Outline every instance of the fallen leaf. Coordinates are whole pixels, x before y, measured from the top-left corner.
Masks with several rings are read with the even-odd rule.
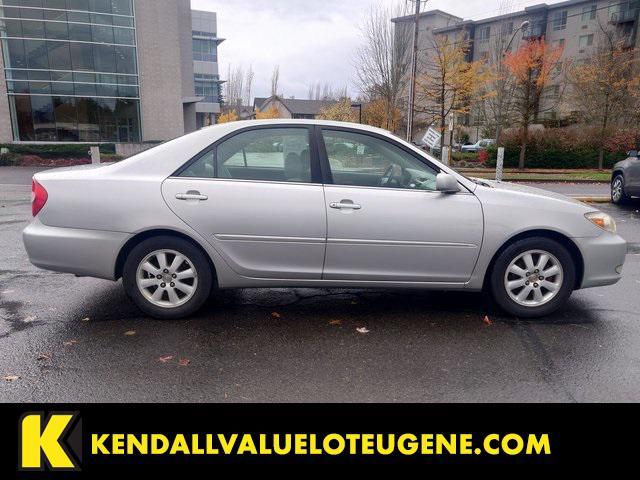
[[[179,365],[182,366],[186,366],[190,364],[190,360],[185,358],[180,358],[178,362]]]
[[[77,340],[73,339],[71,340],[65,341],[62,343],[66,346],[71,346],[76,344],[77,342]]]
[[[277,318],[281,318],[281,314],[280,314],[277,312],[272,312],[271,315],[272,317]]]
[[[40,361],[49,360],[51,357],[51,353],[49,352],[43,352],[38,355],[37,360]]]
[[[30,315],[30,316],[25,317],[23,320],[24,323],[29,323],[35,321],[37,317],[35,316]]]
[[[329,325],[340,325],[342,324],[342,320],[339,319],[329,320]]]
[[[353,300],[351,301],[351,305],[357,305],[358,303],[357,301]]]
[[[21,377],[17,375],[6,375],[8,376],[4,376],[3,379],[4,380],[8,382],[12,382],[17,380]]]
[[[483,323],[487,326],[491,326],[493,323],[489,318],[486,314],[483,320]]]
[[[366,334],[370,332],[366,327],[359,327],[355,329],[362,334]]]
[[[86,322],[90,321],[90,318],[88,317],[86,317],[81,320],[82,322]]]
[[[158,361],[162,363],[166,363],[174,358],[174,356],[173,355],[169,355],[167,356],[163,356],[159,358],[158,357]]]
[[[131,330],[124,332],[124,335],[127,336],[131,336],[136,335],[136,331],[134,330]]]

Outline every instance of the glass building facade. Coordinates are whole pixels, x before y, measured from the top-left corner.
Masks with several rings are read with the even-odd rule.
[[[141,136],[139,86],[136,45],[135,17],[132,0],[0,0],[0,33],[5,76],[14,137],[15,141],[120,142],[138,142]]]

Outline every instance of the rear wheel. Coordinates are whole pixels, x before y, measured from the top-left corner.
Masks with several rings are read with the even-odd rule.
[[[492,270],[490,282],[492,295],[497,304],[508,313],[519,317],[532,318],[548,315],[562,306],[568,299],[575,284],[575,267],[571,255],[561,243],[545,237],[533,237],[518,241],[509,246],[499,255]]]
[[[624,204],[628,199],[624,187],[624,178],[622,174],[616,174],[612,180],[611,185],[611,199],[614,204]]]
[[[166,319],[182,318],[196,312],[205,302],[209,296],[212,286],[212,273],[208,262],[201,250],[189,242],[176,237],[160,236],[145,240],[132,249],[126,260],[123,271],[123,282],[126,292],[143,312],[155,318]]]

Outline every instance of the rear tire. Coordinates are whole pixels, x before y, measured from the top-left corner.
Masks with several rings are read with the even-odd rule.
[[[169,236],[158,236],[143,241],[132,249],[127,257],[123,270],[123,283],[126,293],[145,314],[160,319],[176,319],[188,316],[199,310],[209,297],[213,283],[213,276],[210,265],[204,253],[193,244],[180,238]]]
[[[613,177],[611,184],[611,197],[612,203],[619,205],[624,204],[628,202],[629,198],[626,193],[624,187],[624,178],[622,174],[618,174]]]
[[[511,315],[524,318],[535,318],[551,314],[563,306],[571,294],[575,284],[576,272],[573,259],[568,250],[560,242],[544,237],[532,237],[517,241],[507,247],[497,258],[491,272],[490,287],[493,298],[500,308]]]

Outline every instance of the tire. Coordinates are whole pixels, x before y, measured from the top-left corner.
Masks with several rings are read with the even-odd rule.
[[[624,178],[622,174],[616,174],[613,178],[611,182],[611,197],[612,203],[619,205],[627,203],[629,198],[626,193],[624,187]]]
[[[525,318],[535,318],[549,315],[563,306],[571,294],[575,284],[576,271],[573,258],[569,252],[560,242],[544,237],[532,237],[517,241],[507,247],[497,258],[491,271],[489,284],[493,299],[502,310],[514,316]],[[529,263],[525,260],[531,255]],[[511,289],[506,285],[510,281]],[[546,263],[543,254],[547,258]],[[522,287],[518,286],[522,282]]]
[[[126,293],[145,314],[158,319],[176,319],[188,316],[199,310],[210,296],[213,284],[213,273],[205,254],[193,244],[180,238],[169,236],[156,236],[143,241],[132,249],[125,262],[123,270],[123,283]]]

